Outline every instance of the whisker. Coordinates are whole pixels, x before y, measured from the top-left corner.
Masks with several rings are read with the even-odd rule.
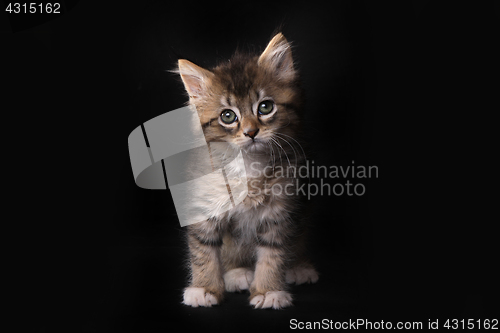
[[[291,140],[295,141],[295,143],[299,146],[302,151],[303,156],[304,160],[307,160],[307,158],[304,150],[302,146],[297,140],[290,136],[280,132],[275,134],[283,135],[291,139]]]
[[[270,162],[272,157],[273,159],[273,152],[271,147],[269,143],[270,142],[265,142],[268,147],[269,147],[270,151],[270,155],[271,155],[269,160]],[[271,163],[271,164],[273,167],[274,169],[274,163]]]
[[[291,167],[291,163],[285,150],[274,138],[271,138],[271,140],[275,142],[283,151],[285,155],[286,159],[287,158],[289,166]]]
[[[299,146],[302,151],[303,157],[305,162],[306,160],[307,162],[307,157],[304,150],[302,146],[297,140],[290,136],[283,133],[274,133],[276,134],[283,135],[291,139]],[[308,175],[308,177],[310,181],[310,177]]]
[[[283,163],[281,155],[281,151],[279,150],[278,150],[280,161],[280,165],[281,167]],[[270,141],[271,145],[275,145],[276,144],[272,141]]]
[[[286,139],[275,133],[277,137],[284,141],[286,143],[292,148],[294,154],[295,168],[297,165],[298,160],[297,158],[297,154],[295,149],[291,143],[286,140]]]

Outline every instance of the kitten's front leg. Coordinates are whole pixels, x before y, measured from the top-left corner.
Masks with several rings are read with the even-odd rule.
[[[275,222],[271,222],[262,227],[258,235],[257,258],[254,279],[250,287],[251,296],[250,297],[250,304],[257,308],[271,308],[278,309],[290,306],[292,305],[292,296],[286,291],[285,272],[285,265],[287,253],[285,246],[286,232],[285,227]]]
[[[219,229],[210,224],[210,220],[188,226],[188,243],[190,254],[191,282],[189,287],[185,288],[183,303],[194,307],[203,306],[208,307],[218,304],[222,301],[224,290],[224,282],[222,276],[222,267],[220,257],[220,248],[222,244],[222,239]]]

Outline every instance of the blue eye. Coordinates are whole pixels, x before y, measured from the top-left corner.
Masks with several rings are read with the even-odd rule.
[[[272,112],[272,111],[274,107],[274,103],[271,101],[267,100],[260,103],[259,102],[258,109],[258,113],[261,115],[266,115]]]
[[[223,111],[222,112],[220,116],[221,120],[226,124],[230,124],[236,121],[237,120],[237,116],[234,111],[230,110],[231,109],[227,109]]]

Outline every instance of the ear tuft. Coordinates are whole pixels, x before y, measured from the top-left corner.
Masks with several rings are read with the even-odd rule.
[[[191,98],[199,98],[205,95],[206,93],[208,83],[213,75],[213,73],[189,61],[181,58],[178,62],[178,71],[184,84],[186,90]]]
[[[291,46],[282,33],[279,33],[274,36],[258,59],[258,65],[269,69],[277,73],[279,77],[286,79],[293,79],[295,76],[295,72],[291,50]]]

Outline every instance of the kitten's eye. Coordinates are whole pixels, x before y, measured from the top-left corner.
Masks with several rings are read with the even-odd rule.
[[[220,115],[222,121],[226,124],[230,124],[237,120],[237,117],[234,111],[228,109],[223,111],[222,110],[221,117]]]
[[[268,114],[273,110],[274,104],[272,101],[264,101],[260,103],[258,107],[258,113],[262,115],[264,115]]]

